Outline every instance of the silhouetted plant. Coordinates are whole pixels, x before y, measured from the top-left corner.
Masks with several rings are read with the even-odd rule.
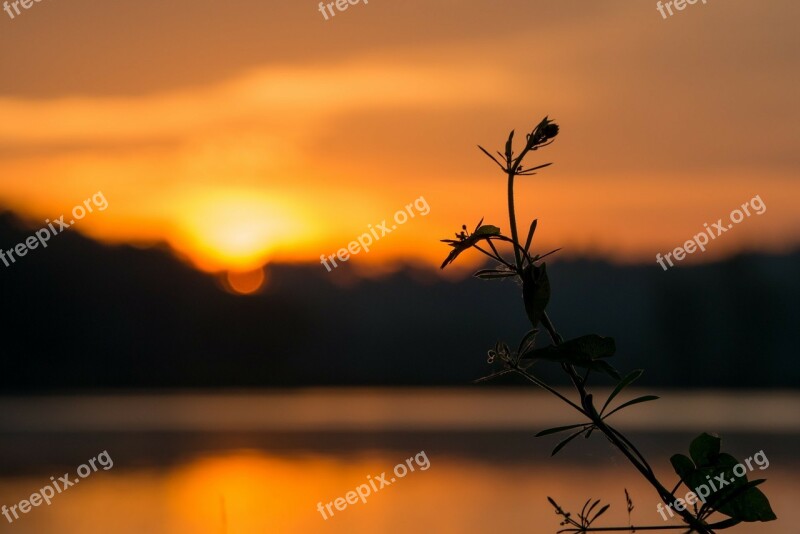
[[[546,117],[526,136],[525,145],[519,153],[513,152],[514,130],[510,133],[503,153],[498,151],[496,157],[483,147],[479,147],[507,176],[509,225],[511,236],[504,235],[499,227],[479,222],[471,233],[464,224],[454,239],[442,240],[453,248],[441,266],[445,267],[467,250],[474,249],[498,262],[494,268],[480,270],[474,274],[481,279],[514,278],[521,282],[524,308],[532,329],[523,336],[515,351],[502,341],[488,352],[488,362],[501,368],[476,382],[481,382],[514,373],[556,396],[580,414],[586,421],[540,431],[536,437],[571,431],[570,435],[557,444],[552,453],[556,454],[571,441],[581,435],[588,437],[594,430],[602,433],[627,459],[652,486],[665,504],[674,503],[676,490],[683,484],[692,491],[711,477],[723,476],[731,482],[710,496],[698,509],[696,501],[693,509],[675,510],[686,525],[633,526],[630,520],[633,503],[625,489],[629,526],[596,527],[592,525],[610,508],[608,504],[600,506],[600,500],[588,500],[577,517],[561,508],[552,497],[547,498],[566,527],[558,532],[586,532],[684,529],[705,534],[732,527],[742,522],[775,520],[775,516],[765,495],[756,487],[764,480],[747,481],[746,476],[731,477],[732,469],[738,463],[732,456],[720,452],[720,438],[706,434],[699,435],[690,446],[691,459],[678,453],[670,459],[679,479],[672,492],[662,484],[641,452],[624,435],[609,424],[608,419],[622,409],[659,398],[652,395],[638,397],[612,408],[612,401],[627,387],[642,375],[642,370],[632,371],[623,378],[607,360],[616,352],[613,338],[591,334],[564,341],[555,328],[546,311],[551,292],[544,258],[557,250],[541,255],[530,252],[538,220],[531,222],[524,244],[519,238],[514,203],[514,181],[517,176],[531,176],[551,163],[524,168],[525,156],[552,143],[559,132],[559,127]],[[569,378],[577,395],[577,401],[572,400],[546,383],[534,373],[533,366],[539,363],[557,364]],[[591,372],[605,373],[618,383],[600,409],[596,408],[593,396],[586,388]],[[552,344],[538,348],[537,340],[540,325],[547,333]],[[716,512],[729,517],[712,523],[708,518]],[[499,247],[512,248],[513,260],[500,253]]]

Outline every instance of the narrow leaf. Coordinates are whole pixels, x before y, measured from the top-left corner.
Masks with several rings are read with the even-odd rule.
[[[561,250],[562,250],[561,246],[560,248],[555,249],[541,256],[537,256],[537,258],[535,259],[539,260],[544,258]]]
[[[498,270],[486,269],[477,271],[473,276],[483,279],[492,279],[509,277],[516,276],[516,272],[505,270]]]
[[[548,163],[537,166],[536,167],[528,168],[525,169],[525,172],[528,172],[538,170],[549,166],[552,165],[552,161],[551,163]]]
[[[524,250],[527,252],[529,252],[533,237],[538,224],[538,219],[534,219],[531,224],[525,245]]]
[[[604,372],[612,378],[616,380],[620,380],[621,376],[615,368],[607,362],[602,360],[596,360],[591,362],[591,364],[586,366],[588,369],[595,370],[599,370]]]
[[[587,426],[587,423],[581,423],[577,424],[551,428],[538,432],[534,437],[540,437],[561,432],[563,431],[570,430],[574,428],[583,427]]]
[[[522,354],[527,350],[528,344],[532,342],[539,331],[535,329],[528,332],[522,339],[518,347],[517,353]]]
[[[603,506],[591,520],[590,522],[593,522],[610,508],[610,504],[605,504],[607,505]]]
[[[660,398],[660,397],[653,395],[646,395],[632,400],[625,403],[617,407],[604,417],[604,419],[608,417],[614,413],[624,408],[636,404],[656,400]]]
[[[581,429],[564,440],[559,443],[554,449],[551,454],[551,456],[555,456],[559,451],[571,441],[585,431]]]
[[[478,145],[478,148],[485,154],[493,161],[504,171],[507,169],[492,155],[485,149],[482,146]]]
[[[512,155],[512,144],[515,131],[513,130],[512,130],[509,135],[507,142],[506,141],[505,152],[506,157],[510,162]]]
[[[591,515],[592,510],[600,503],[600,499],[597,499],[592,505],[586,512],[586,516],[587,518],[590,513]]]
[[[474,380],[473,383],[476,384],[494,379],[507,374],[513,372],[513,369],[503,369],[503,370],[493,373],[490,375]]]
[[[586,508],[589,504],[591,502],[591,498],[589,499],[587,499],[587,500],[583,507],[579,516],[583,518],[584,517],[586,517]]]
[[[613,399],[626,387],[632,383],[636,380],[643,374],[644,370],[638,369],[640,370],[635,370],[627,375],[615,388],[611,394],[608,398],[601,410],[601,415]]]

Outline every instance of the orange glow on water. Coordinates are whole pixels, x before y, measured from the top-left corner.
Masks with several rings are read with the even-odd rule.
[[[57,531],[66,534],[139,534],[143,532],[163,534],[301,534],[323,532],[331,534],[432,532],[450,534],[481,534],[487,532],[526,532],[537,534],[553,533],[559,521],[545,498],[554,494],[562,505],[579,508],[586,495],[608,495],[608,487],[624,487],[634,496],[639,521],[662,524],[655,508],[656,497],[650,487],[635,473],[610,464],[571,464],[489,463],[428,452],[431,467],[423,472],[417,471],[368,496],[366,503],[358,501],[324,520],[316,506],[333,502],[366,481],[367,475],[392,474],[392,467],[408,456],[404,453],[373,452],[355,457],[284,456],[244,450],[198,458],[177,466],[101,471],[54,499],[52,505],[35,508],[14,522],[13,531],[28,534]],[[770,498],[782,521],[755,525],[751,530],[744,523],[741,534],[774,534],[786,532],[784,522],[792,522],[793,504],[797,498],[795,465],[769,474]],[[0,502],[17,503],[48,480],[44,475],[0,479]],[[615,505],[606,513],[608,524],[628,524],[624,505],[609,497]],[[582,481],[577,494],[574,480]],[[488,512],[503,509],[502,515]]]

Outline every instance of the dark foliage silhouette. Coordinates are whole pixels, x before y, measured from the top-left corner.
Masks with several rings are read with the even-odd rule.
[[[635,370],[622,377],[609,361],[617,350],[613,338],[590,334],[564,341],[546,312],[551,298],[551,287],[544,258],[557,251],[539,255],[531,252],[538,221],[532,220],[524,242],[519,239],[514,202],[514,184],[516,176],[531,176],[551,163],[525,167],[525,156],[551,144],[559,133],[559,126],[546,117],[526,136],[522,151],[514,152],[514,130],[510,133],[502,153],[498,151],[496,157],[483,147],[478,147],[506,174],[510,236],[504,235],[499,227],[480,221],[471,233],[464,224],[454,239],[442,240],[453,249],[442,264],[443,269],[465,251],[475,249],[498,263],[493,268],[479,270],[474,276],[483,279],[512,278],[520,282],[525,313],[531,328],[523,337],[514,351],[504,342],[499,342],[488,353],[488,362],[500,368],[478,381],[486,381],[510,374],[516,374],[554,395],[578,412],[585,421],[540,431],[537,436],[572,432],[553,448],[553,456],[578,436],[588,437],[594,432],[600,433],[617,448],[654,489],[665,504],[673,504],[676,492],[683,484],[691,491],[710,477],[721,477],[732,482],[691,508],[675,509],[686,526],[643,526],[639,525],[596,527],[595,522],[610,508],[608,504],[600,506],[601,501],[588,499],[578,515],[564,510],[553,498],[548,498],[565,527],[560,532],[630,531],[680,529],[706,534],[732,527],[742,522],[776,520],[765,495],[757,488],[764,480],[747,481],[746,476],[733,476],[733,469],[739,462],[730,455],[720,452],[720,438],[705,433],[697,437],[690,446],[691,459],[678,453],[670,459],[679,479],[672,492],[663,485],[644,456],[629,439],[611,425],[609,418],[623,409],[659,398],[652,395],[641,396],[612,407],[615,398],[642,375],[643,370]],[[539,368],[556,364],[569,379],[577,395],[577,400],[570,399],[540,377]],[[616,381],[616,387],[598,410],[588,385],[592,372],[607,375]],[[550,345],[536,347],[541,327],[550,337]],[[514,258],[507,258],[499,249],[510,247]],[[625,489],[629,515],[634,504]],[[725,515],[727,519],[711,519],[714,514]]]

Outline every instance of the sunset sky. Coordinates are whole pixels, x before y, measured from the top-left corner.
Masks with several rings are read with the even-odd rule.
[[[273,261],[320,261],[419,197],[425,197],[431,213],[413,219],[349,262],[363,268],[413,260],[437,267],[448,251],[438,240],[483,218],[507,231],[504,178],[475,145],[499,150],[511,127],[522,133],[548,114],[562,126],[561,136],[530,163],[556,162],[547,171],[518,181],[520,226],[539,217],[539,250],[562,246],[567,253],[600,255],[618,261],[654,262],[655,253],[670,251],[758,194],[767,206],[765,214],[747,219],[689,262],[711,260],[742,249],[785,251],[797,246],[800,95],[800,4],[790,0],[726,0],[694,5],[664,21],[651,1],[477,1],[371,0],[325,21],[313,0],[122,2],[44,0],[14,19],[0,15],[0,204],[40,225],[102,190],[110,207],[79,222],[75,229],[107,242],[167,242],[189,261],[203,270],[248,270]]]

